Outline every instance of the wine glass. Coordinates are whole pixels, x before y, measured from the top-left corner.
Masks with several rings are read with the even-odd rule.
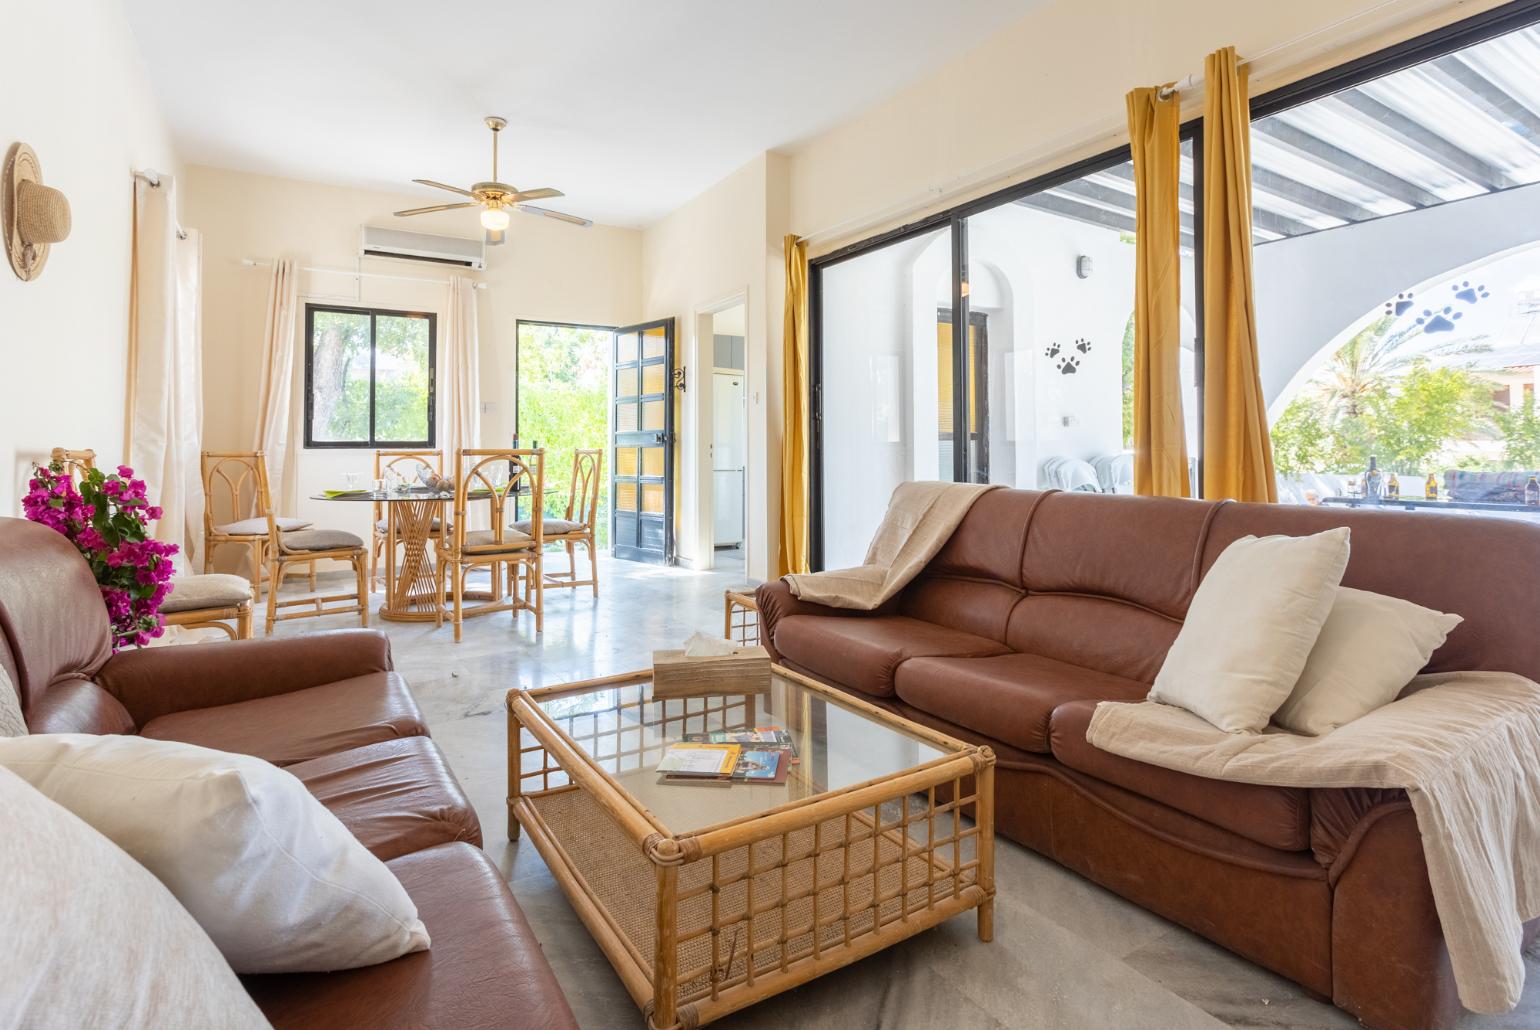
[[[344,472],[344,481],[346,489],[350,492],[356,491],[359,475],[356,471]]]

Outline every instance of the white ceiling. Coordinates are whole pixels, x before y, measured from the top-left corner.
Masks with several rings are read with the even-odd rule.
[[[490,177],[489,137],[481,116],[505,115],[500,178],[524,188],[553,185],[568,195],[548,205],[614,225],[639,226],[659,218],[766,149],[790,147],[921,78],[1035,7],[1041,0],[645,0],[570,0],[546,5],[392,0],[124,0],[149,72],[185,161],[323,182],[421,193],[424,205],[450,196],[409,183],[419,176],[464,186]]]

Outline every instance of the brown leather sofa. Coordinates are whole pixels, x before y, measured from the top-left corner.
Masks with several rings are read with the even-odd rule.
[[[998,831],[1127,898],[1299,983],[1375,1027],[1398,1030],[1450,1027],[1461,1014],[1411,806],[1401,791],[1283,789],[1218,781],[1167,771],[1099,751],[1084,739],[1096,703],[1143,699],[1179,629],[1198,582],[1225,546],[1243,535],[1308,534],[1341,524],[1352,528],[1351,559],[1343,584],[1400,597],[1465,618],[1430,663],[1430,670],[1496,669],[1539,678],[1540,527],[1526,523],[1435,514],[1239,504],[997,489],[981,497],[942,552],[905,591],[874,613],[843,611],[797,601],[782,581],[758,588],[763,640],[778,661],[926,725],[993,748],[998,756],[996,816]]]
[[[297,637],[112,652],[106,613],[88,566],[56,532],[21,520],[0,518],[0,662],[15,684],[31,732],[130,733],[255,755],[292,771],[371,851],[387,863],[415,902],[432,938],[431,949],[376,966],[334,973],[246,976],[242,981],[275,1027],[379,1026],[576,1028],[575,1020],[538,944],[498,869],[484,854],[479,820],[429,734],[407,684],[393,670],[388,640],[376,631],[350,630]]]

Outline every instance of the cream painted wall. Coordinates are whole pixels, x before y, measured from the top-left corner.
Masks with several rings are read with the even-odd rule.
[[[766,579],[777,525],[774,499],[779,496],[780,341],[784,287],[779,245],[786,212],[786,161],[781,155],[763,154],[646,230],[643,235],[642,284],[644,319],[676,318],[676,363],[686,368],[687,388],[676,408],[676,547],[681,563],[698,568],[711,568],[712,486],[709,449],[711,420],[710,334],[701,330],[704,314],[741,301],[746,305],[749,427],[748,450],[748,575]]]
[[[178,170],[176,153],[148,86],[142,61],[119,4],[113,0],[82,0],[76,3],[7,4],[5,73],[8,87],[0,92],[0,153],[18,140],[29,144],[38,155],[46,183],[64,191],[72,206],[71,238],[53,248],[40,279],[22,283],[0,259],[0,351],[5,365],[0,381],[0,514],[17,514],[31,462],[45,458],[52,446],[93,447],[111,465],[122,458],[133,195],[131,170],[149,168],[174,175]]]
[[[248,450],[253,444],[268,270],[241,266],[242,259],[293,255],[304,265],[332,269],[354,268],[443,281],[450,270],[429,264],[357,256],[361,225],[409,226],[390,212],[426,203],[421,194],[399,196],[195,166],[189,169],[184,197],[186,221],[204,233],[205,447],[215,450]],[[514,422],[514,358],[517,319],[618,325],[640,319],[641,233],[599,225],[586,230],[547,219],[516,216],[507,246],[491,249],[487,271],[466,273],[490,286],[478,294],[483,444],[490,445],[511,438]],[[343,473],[354,470],[365,480],[373,474],[371,450],[306,450],[300,447],[300,517],[367,536],[368,506],[309,500],[310,494],[341,484]],[[441,338],[448,289],[443,285],[306,273],[301,279],[301,299],[438,313]],[[409,224],[412,230],[458,236],[475,235],[474,215],[462,211],[415,217]],[[293,404],[295,437],[302,442],[303,309],[299,318]],[[237,559],[233,548],[221,565]],[[438,444],[447,442],[441,424]],[[551,469],[553,479],[566,473]]]

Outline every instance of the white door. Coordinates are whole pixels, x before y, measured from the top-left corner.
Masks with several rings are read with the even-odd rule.
[[[714,542],[717,547],[742,545],[745,535],[746,434],[747,426],[745,381],[741,374],[715,373],[714,377],[713,418]]]

